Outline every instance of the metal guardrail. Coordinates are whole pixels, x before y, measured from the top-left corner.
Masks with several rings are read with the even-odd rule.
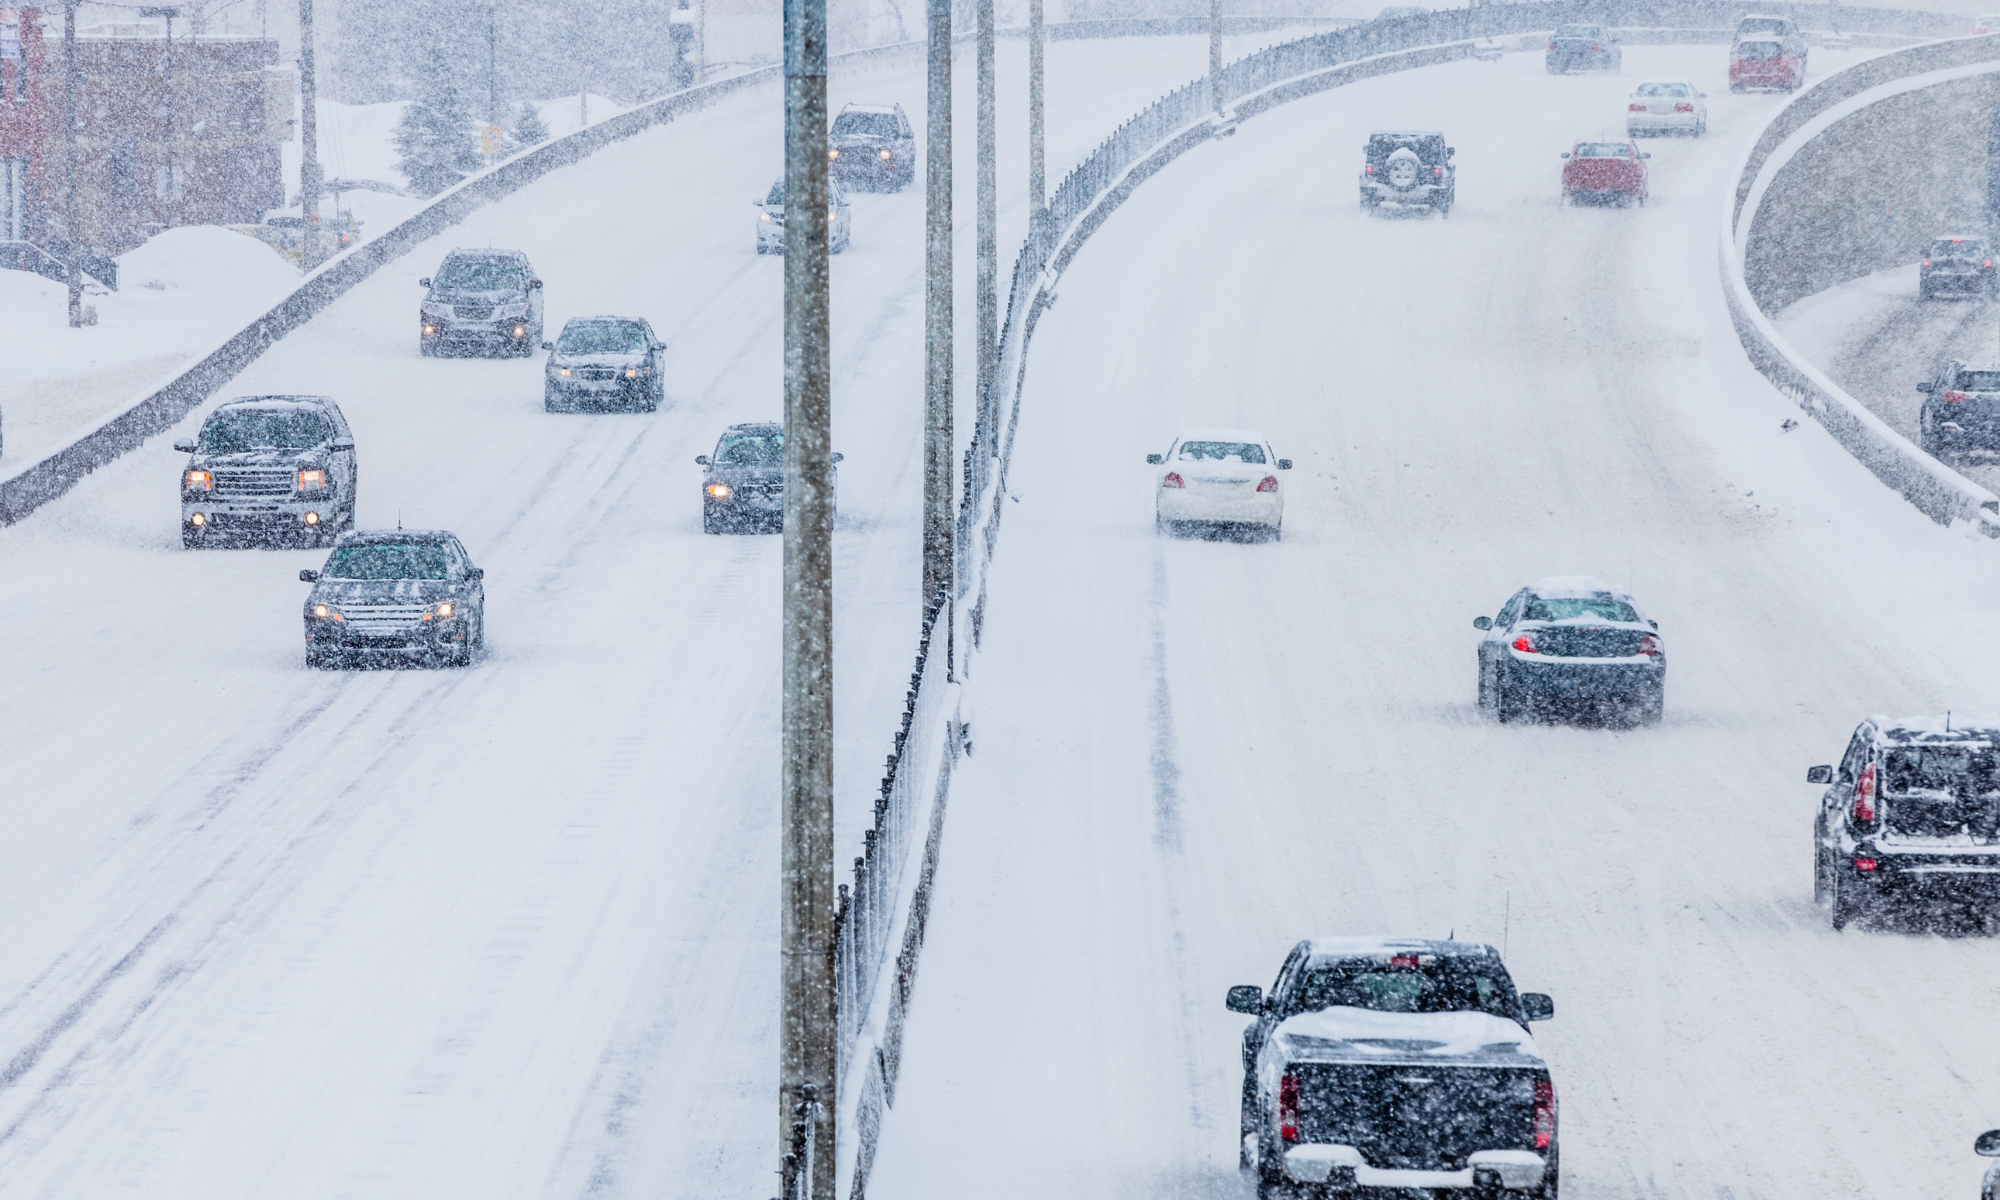
[[[1755,233],[1758,213],[1772,198],[1771,182],[1810,137],[1798,139],[1818,117],[1838,118],[1838,107],[1864,108],[1877,90],[1884,98],[1910,90],[1898,82],[1929,75],[1962,76],[1965,68],[1987,62],[2000,71],[2000,36],[1924,44],[1883,55],[1829,76],[1785,105],[1745,153],[1720,211],[1719,265],[1724,298],[1745,353],[1762,375],[1827,429],[1840,444],[1882,482],[1941,525],[1963,522],[1990,537],[2000,537],[2000,497],[1956,472],[1911,443],[1797,352],[1776,328],[1753,295],[1745,273],[1745,247]]]

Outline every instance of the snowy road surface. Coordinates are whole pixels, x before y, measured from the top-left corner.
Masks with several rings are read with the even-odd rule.
[[[84,480],[73,492],[0,535],[0,632],[9,674],[0,777],[0,1194],[47,1197],[760,1195],[774,1148],[779,539],[701,535],[695,464],[726,422],[779,415],[781,260],[752,254],[753,202],[780,172],[781,123],[772,88],[760,104],[726,105],[623,143],[487,209],[352,292],[238,378],[226,394],[313,390],[337,397],[359,438],[361,524],[452,528],[487,572],[489,654],[470,671],[309,672],[303,667],[298,572],[324,553],[180,550],[173,437],[191,434],[199,417]],[[843,463],[836,619],[841,840],[853,852],[887,751],[917,634],[922,207],[915,191],[855,197],[855,246],[834,261],[835,433]],[[522,247],[545,280],[551,336],[568,316],[611,311],[647,315],[669,343],[668,406],[655,416],[550,416],[541,411],[541,361],[420,360],[416,352],[417,281],[454,245]],[[1122,118],[1204,69],[1202,38],[1060,43],[1050,49],[1051,166],[1074,162]],[[919,61],[835,81],[833,100],[891,100],[923,112]],[[1022,46],[1002,45],[1005,168],[1022,177]],[[1011,242],[1025,222],[1017,203],[1004,212]],[[970,217],[959,258],[971,280]]]
[[[1970,1139],[2000,1121],[2000,966],[1992,939],[1871,926],[1833,934],[1810,901],[1808,765],[1834,761],[1863,713],[1995,708],[2000,565],[1991,545],[1932,525],[1806,422],[1747,365],[1723,306],[1716,273],[1715,212],[1742,147],[1782,98],[1728,95],[1718,48],[1627,47],[1623,78],[1549,78],[1532,54],[1376,78],[1279,109],[1182,158],[1140,189],[1076,259],[1034,346],[982,647],[972,667],[976,755],[956,774],[928,936],[871,1199],[1246,1197],[1235,1163],[1241,1018],[1223,1010],[1228,985],[1269,982],[1302,935],[1380,932],[1503,942],[1520,985],[1554,994],[1557,1018],[1535,1030],[1559,1087],[1565,1196],[1970,1198],[1980,1178]],[[1666,723],[1637,731],[1492,725],[1474,710],[1474,619],[1532,578],[1572,571],[1624,581],[1661,621],[1669,662]],[[1144,454],[1203,424],[1260,428],[1292,459],[1282,543],[1242,545],[1156,538]],[[1643,209],[1561,209],[1558,152],[1618,123],[1630,84],[1653,74],[1705,82],[1713,115],[1705,141],[1652,140],[1652,202]],[[1366,131],[1442,127],[1458,150],[1459,206],[1448,221],[1360,219],[1350,178]]]

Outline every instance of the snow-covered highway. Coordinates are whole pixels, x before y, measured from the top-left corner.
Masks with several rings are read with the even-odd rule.
[[[1782,98],[1728,95],[1719,47],[1626,47],[1623,77],[1549,78],[1532,54],[1384,76],[1280,108],[1185,156],[1143,186],[1077,256],[1034,345],[981,649],[973,664],[978,753],[958,771],[899,1085],[870,1186],[875,1200],[1247,1196],[1236,1162],[1240,1018],[1222,1009],[1229,984],[1265,984],[1300,936],[1379,932],[1503,943],[1520,986],[1554,994],[1557,1018],[1535,1030],[1560,1088],[1565,1192],[1584,1197],[1945,1197],[1977,1194],[1972,1135],[2000,1122],[1999,961],[1979,928],[1866,925],[1835,935],[1811,901],[1809,764],[1832,762],[1864,713],[1998,710],[2000,565],[1990,544],[1933,525],[1844,454],[1749,367],[1717,282],[1716,213],[1743,149]],[[1665,724],[1635,731],[1493,725],[1474,710],[1474,618],[1535,577],[1578,571],[1626,582],[1661,621],[1670,663]],[[1293,460],[1282,543],[1245,545],[1156,538],[1145,458],[1187,426],[1258,428]],[[1708,138],[1651,141],[1652,201],[1642,210],[1563,209],[1556,202],[1559,151],[1618,127],[1632,82],[1690,77],[1709,93]],[[1368,129],[1441,127],[1458,150],[1459,206],[1448,221],[1361,219],[1350,180]]]

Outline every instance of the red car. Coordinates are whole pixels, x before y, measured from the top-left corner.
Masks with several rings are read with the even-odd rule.
[[[1759,39],[1740,41],[1732,47],[1729,74],[1731,92],[1740,93],[1751,89],[1796,90],[1803,83],[1804,61],[1788,51],[1782,41]]]
[[[1563,153],[1562,194],[1567,204],[1616,202],[1622,205],[1634,202],[1643,205],[1648,196],[1648,169],[1645,162],[1651,155],[1638,150],[1635,142],[1627,141],[1579,141],[1571,152]]]

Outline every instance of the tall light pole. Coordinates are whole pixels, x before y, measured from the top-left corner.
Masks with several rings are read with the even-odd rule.
[[[302,157],[300,182],[302,205],[302,268],[311,271],[321,262],[319,201],[323,185],[323,175],[317,152],[316,125],[316,86],[312,0],[299,0],[299,51],[301,102],[300,124]]]
[[[1044,112],[1045,29],[1043,0],[1029,0],[1029,67],[1028,90],[1029,120],[1029,163],[1028,196],[1030,208],[1030,235],[1040,254],[1046,211],[1046,186],[1043,124]]]
[[[953,581],[952,476],[953,298],[952,215],[952,0],[927,0],[926,243],[925,327],[926,345],[922,602],[926,611],[944,594]]]
[[[1223,53],[1221,19],[1222,15],[1221,0],[1210,0],[1209,31],[1209,71],[1212,104],[1217,114],[1223,111],[1222,91],[1220,78],[1223,59]]]
[[[998,340],[997,251],[997,126],[995,66],[995,23],[994,0],[977,0],[977,133],[976,304],[977,386],[980,420],[986,429],[993,429],[995,417]],[[990,455],[997,452],[997,439],[984,450]]]
[[[488,4],[487,8],[488,26],[488,54],[489,100],[488,125],[497,125],[501,123],[500,112],[498,103],[497,74],[497,5]]]
[[[140,15],[146,17],[164,17],[166,22],[166,78],[167,106],[165,136],[166,192],[164,224],[169,228],[175,226],[178,192],[175,181],[173,148],[175,137],[176,101],[173,75],[172,20],[181,13],[179,7],[149,6],[140,8]]]
[[[65,0],[64,49],[64,96],[66,159],[66,213],[68,324],[73,328],[82,326],[79,198],[78,193],[78,155],[76,121],[76,11],[78,0]]]
[[[810,1125],[809,1175],[803,1194],[815,1200],[834,1200],[836,1063],[834,946],[832,605],[829,293],[831,201],[827,152],[827,61],[825,0],[784,0],[784,62],[786,93],[784,382],[785,386],[782,734],[780,1154],[790,1151],[792,1123],[802,1111]]]

